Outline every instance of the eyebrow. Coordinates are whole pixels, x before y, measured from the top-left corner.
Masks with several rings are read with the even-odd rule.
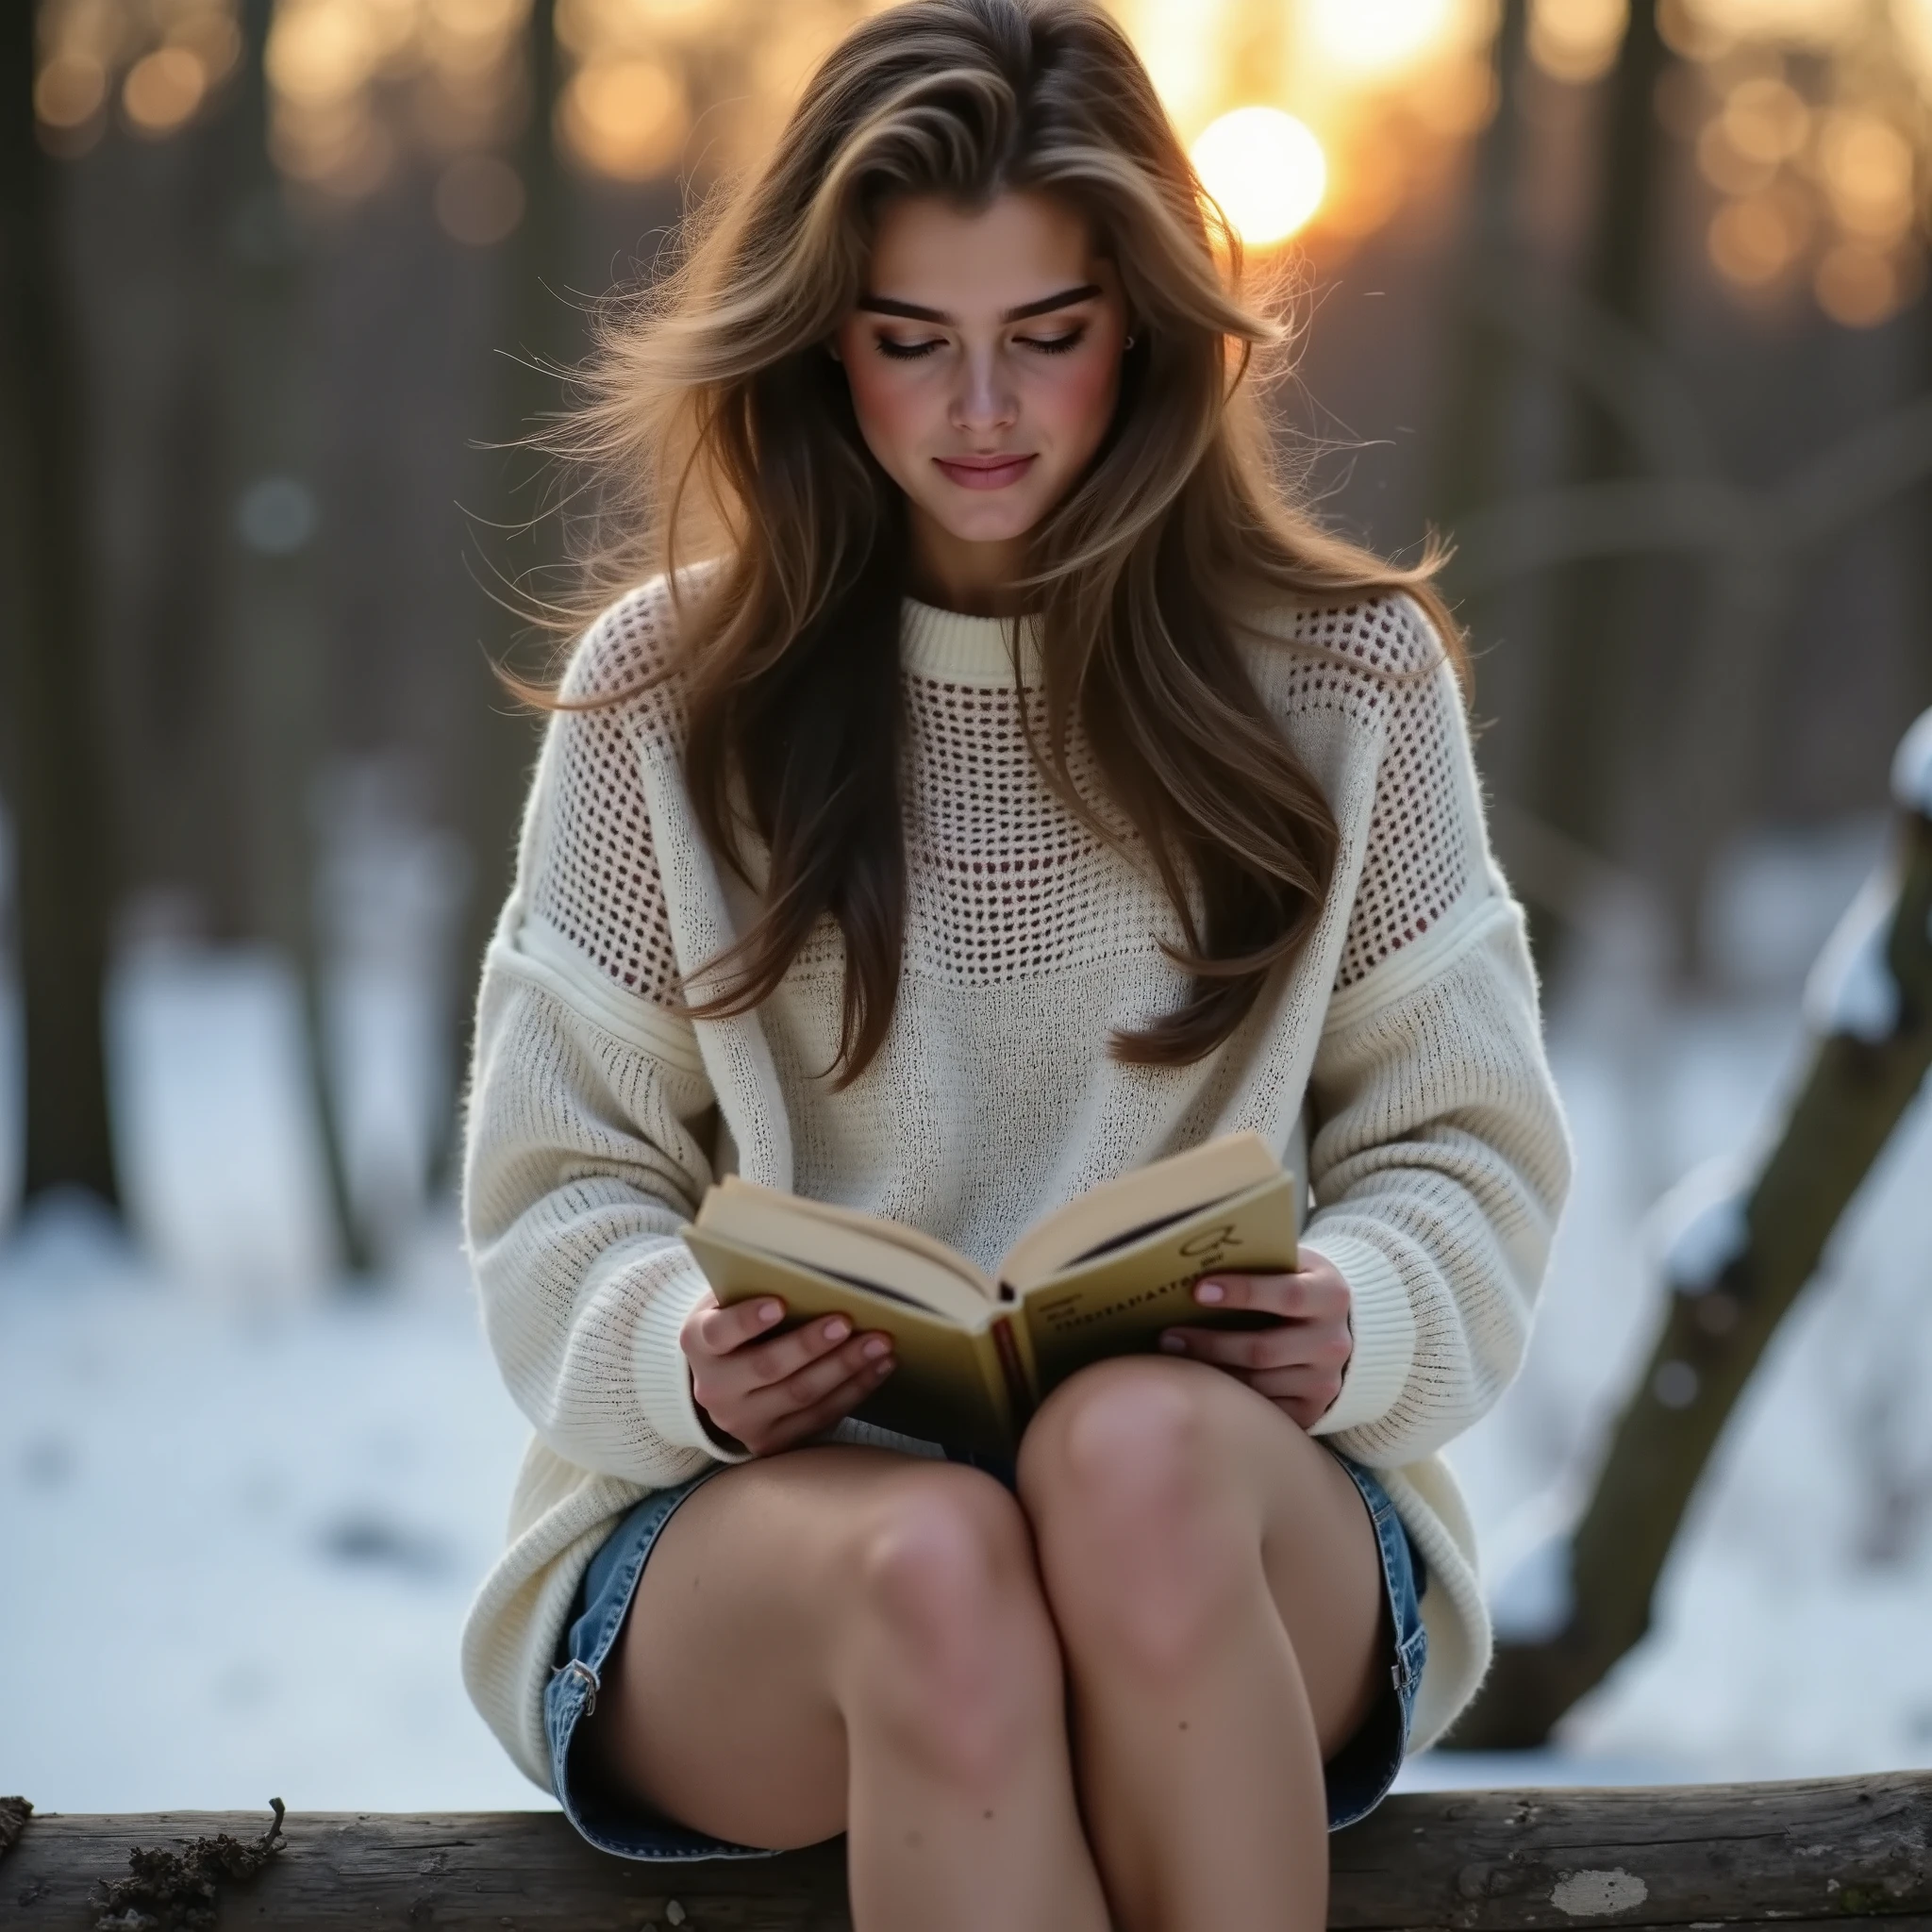
[[[1104,293],[1099,285],[1089,283],[1004,311],[999,320],[1005,325],[1040,316]],[[867,294],[860,297],[857,307],[861,311],[949,325],[955,319],[943,311],[878,295]]]

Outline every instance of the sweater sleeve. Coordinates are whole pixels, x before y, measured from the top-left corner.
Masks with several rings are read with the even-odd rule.
[[[1492,1404],[1519,1367],[1570,1170],[1568,1140],[1541,1040],[1537,987],[1520,912],[1491,858],[1457,679],[1419,610],[1403,601],[1411,636],[1434,655],[1391,684],[1371,825],[1338,982],[1309,1083],[1316,1124],[1309,1166],[1316,1205],[1306,1244],[1334,1264],[1351,1288],[1354,1350],[1338,1400],[1313,1429],[1361,1463],[1391,1468],[1422,1458],[1467,1427]]]
[[[621,704],[559,713],[552,720],[527,812],[516,886],[487,958],[478,1005],[465,1147],[463,1223],[487,1331],[510,1392],[549,1448],[578,1467],[654,1486],[680,1480],[727,1455],[703,1428],[679,1343],[680,1325],[708,1285],[678,1233],[711,1179],[712,1093],[691,1027],[667,1003],[675,979],[641,771],[640,707]],[[565,682],[567,695],[593,697],[626,675],[625,655],[641,649],[637,608],[622,605],[587,638]]]

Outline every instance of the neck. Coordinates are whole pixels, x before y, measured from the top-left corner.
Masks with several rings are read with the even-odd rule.
[[[910,588],[915,598],[937,607],[974,616],[1009,616],[1023,609],[1027,599],[1015,586],[1026,564],[1026,537],[980,542],[958,539],[915,505],[911,516]]]

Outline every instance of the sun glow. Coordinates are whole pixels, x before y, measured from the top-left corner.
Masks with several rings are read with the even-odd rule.
[[[1250,105],[1234,109],[1211,123],[1192,145],[1192,160],[1204,183],[1245,244],[1262,248],[1288,240],[1307,224],[1321,205],[1327,184],[1327,162],[1320,142],[1307,125],[1276,108]]]
[[[1360,77],[1391,75],[1415,66],[1441,48],[1450,37],[1456,24],[1454,0],[1307,0],[1302,18],[1313,50],[1337,70]]]

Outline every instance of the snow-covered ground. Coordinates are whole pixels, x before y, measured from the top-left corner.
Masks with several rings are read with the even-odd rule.
[[[110,1017],[125,1174],[143,1259],[58,1205],[0,1253],[0,1786],[54,1809],[259,1807],[272,1792],[302,1809],[540,1805],[469,1709],[458,1678],[455,1640],[469,1592],[492,1556],[524,1431],[482,1344],[446,1208],[396,1234],[379,1290],[332,1290],[324,1204],[295,1075],[293,993],[272,959],[151,941],[129,954]],[[1410,1784],[1805,1774],[1932,1761],[1932,1110],[1921,1100],[1737,1417],[1665,1585],[1654,1638],[1566,1727],[1559,1748],[1524,1761],[1437,1757],[1408,1768]],[[1693,1005],[1659,993],[1641,944],[1591,946],[1594,968],[1554,995],[1550,1041],[1578,1144],[1578,1176],[1527,1370],[1496,1411],[1456,1447],[1507,1619],[1533,1622],[1548,1584],[1539,1555],[1648,1340],[1658,1308],[1642,1225],[1650,1203],[1700,1161],[1745,1149],[1797,1063],[1801,972],[1876,847],[1873,824],[1743,856],[1714,909],[1726,990]],[[436,1058],[423,941],[377,917],[345,955],[338,1016],[364,1198],[393,1200],[420,1169]],[[0,1097],[16,1091],[16,1019],[0,994]],[[420,852],[388,884],[427,903]],[[0,1103],[0,1176],[12,1174],[17,1122]]]

